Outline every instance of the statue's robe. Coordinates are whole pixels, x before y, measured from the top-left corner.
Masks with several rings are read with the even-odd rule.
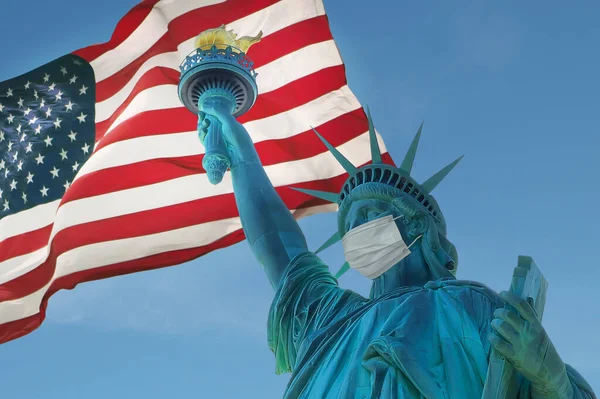
[[[505,305],[499,296],[483,285],[471,281],[441,280],[431,282],[422,287],[402,287],[372,299],[367,299],[352,291],[341,289],[325,264],[313,253],[304,253],[292,260],[283,277],[270,311],[268,331],[269,345],[276,357],[276,373],[293,372],[284,398],[338,399],[373,398],[480,399],[483,391],[491,348],[487,337],[491,331],[490,323],[495,309]],[[575,398],[595,398],[591,388],[575,370],[567,365],[567,371],[575,393]],[[531,398],[527,382],[521,390],[520,398]]]

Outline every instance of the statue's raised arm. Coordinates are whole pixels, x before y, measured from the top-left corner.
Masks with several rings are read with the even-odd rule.
[[[277,288],[286,267],[295,256],[308,250],[305,238],[298,224],[275,190],[262,165],[253,143],[247,131],[231,114],[233,104],[225,97],[214,97],[203,101],[202,111],[218,118],[222,125],[222,131],[228,148],[231,165],[231,174],[236,202],[246,238],[258,262],[263,266],[272,286]],[[198,129],[207,129],[210,122],[201,116]]]

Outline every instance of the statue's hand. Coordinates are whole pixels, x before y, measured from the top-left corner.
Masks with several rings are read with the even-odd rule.
[[[204,142],[204,138],[209,130],[211,123],[220,122],[221,126],[220,132],[227,146],[229,158],[232,163],[232,167],[244,162],[253,161],[258,159],[253,143],[247,131],[232,115],[233,105],[231,101],[224,97],[212,97],[204,100],[201,104],[198,121],[198,127],[201,141]],[[213,118],[207,118],[208,114]]]
[[[534,309],[529,303],[511,292],[501,292],[501,297],[516,310],[500,308],[494,312],[494,318],[491,323],[493,330],[489,338],[493,347],[502,355],[530,382],[535,393],[542,397],[570,397],[565,395],[572,389],[566,373],[565,366],[549,338]]]
[[[204,100],[200,105],[200,109],[203,114],[208,114],[214,116],[224,125],[236,120],[232,117],[233,107],[233,103],[228,99],[224,97],[209,97]]]

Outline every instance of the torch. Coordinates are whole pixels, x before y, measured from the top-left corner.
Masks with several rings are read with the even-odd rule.
[[[234,117],[241,116],[253,106],[257,96],[256,73],[253,67],[254,63],[247,57],[246,52],[251,45],[260,41],[262,31],[255,37],[245,36],[239,39],[233,31],[225,29],[225,25],[202,32],[195,40],[195,50],[188,55],[180,65],[181,78],[178,87],[179,98],[186,108],[198,116],[204,101],[209,98],[226,97],[233,105],[231,112]],[[202,164],[207,174],[208,180],[213,184],[217,184],[222,181],[224,174],[231,165],[226,146],[222,133],[222,126],[218,119],[211,115],[205,115],[210,122],[206,134],[198,127],[199,137],[205,148],[205,152]]]

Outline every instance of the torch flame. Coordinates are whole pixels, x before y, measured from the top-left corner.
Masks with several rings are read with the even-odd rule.
[[[236,34],[231,30],[226,30],[225,23],[218,28],[207,30],[198,35],[195,41],[195,48],[202,48],[200,49],[210,48],[214,45],[218,49],[225,49],[230,46],[243,52],[246,53],[251,46],[261,40],[263,34],[261,30],[257,36],[252,37],[248,36],[244,36],[238,39]]]

